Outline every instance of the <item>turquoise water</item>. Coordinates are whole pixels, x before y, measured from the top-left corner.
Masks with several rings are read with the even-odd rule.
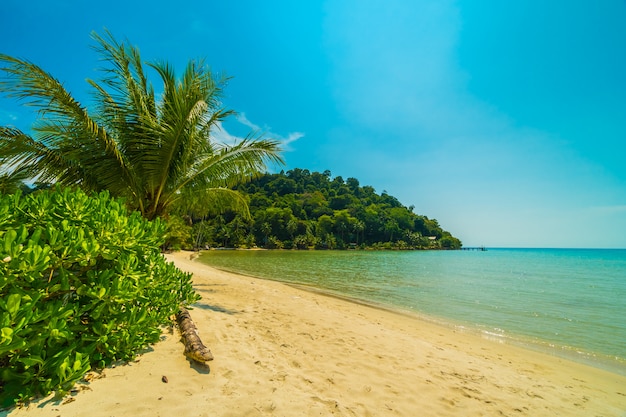
[[[292,283],[312,286],[334,294],[411,311],[434,320],[476,331],[496,340],[515,342],[604,367],[626,375],[626,250],[542,249],[490,249],[484,252],[476,251],[206,251],[199,258],[202,262],[218,268],[254,276]]]

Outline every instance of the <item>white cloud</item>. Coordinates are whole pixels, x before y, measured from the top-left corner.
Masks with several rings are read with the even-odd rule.
[[[215,126],[211,132],[211,136],[213,140],[219,143],[226,145],[231,146],[243,140],[244,138],[233,135],[228,132],[223,126],[222,122],[216,122]]]
[[[290,150],[292,149],[288,146],[292,143],[305,136],[303,133],[299,132],[291,132],[293,133],[289,133],[287,137],[280,137],[279,139],[282,144],[284,149],[286,150]]]
[[[253,123],[246,117],[245,113],[241,113],[236,116],[237,120],[242,124],[250,128],[254,131],[262,131],[261,127]]]
[[[290,144],[300,139],[305,136],[304,133],[298,132],[292,132],[287,134],[286,136],[277,134],[271,131],[269,127],[262,128],[258,125],[252,122],[246,117],[245,113],[241,113],[236,116],[236,120],[242,125],[250,129],[252,135],[261,135],[265,138],[273,139],[280,142],[284,151],[292,151]],[[212,133],[212,138],[216,141],[228,145],[232,145],[246,139],[243,137],[231,134],[225,128],[221,122],[218,122]]]

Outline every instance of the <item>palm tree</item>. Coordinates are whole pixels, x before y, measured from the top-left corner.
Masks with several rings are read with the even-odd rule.
[[[161,216],[187,195],[217,190],[223,195],[229,187],[263,171],[269,162],[282,163],[279,142],[251,135],[232,146],[214,141],[212,133],[232,111],[223,108],[220,100],[227,78],[214,76],[202,61],[189,61],[181,78],[177,78],[171,66],[165,62],[146,63],[147,68],[154,70],[162,83],[162,91],[158,96],[146,76],[146,69],[136,47],[117,42],[108,31],[104,38],[93,32],[97,50],[107,65],[99,82],[88,80],[93,92],[95,105],[88,109],[71,96],[59,80],[31,62],[0,54],[0,91],[8,97],[16,98],[39,110],[40,117],[32,128],[32,136],[12,127],[0,127],[0,164],[6,167],[18,167],[40,182],[53,182],[95,191],[108,190],[115,196],[125,197],[129,205],[150,219]]]
[[[0,166],[0,193],[7,194],[12,194],[19,190],[29,189],[25,182],[28,178],[28,174],[22,170],[15,170],[9,171]]]

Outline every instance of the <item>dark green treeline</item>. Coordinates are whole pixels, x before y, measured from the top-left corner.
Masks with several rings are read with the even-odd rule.
[[[203,218],[193,218],[187,214],[178,219],[171,219],[170,243],[175,246],[203,248],[208,247],[261,247],[271,249],[348,249],[352,248],[397,249],[460,249],[461,241],[441,228],[437,221],[413,212],[414,206],[407,207],[401,204],[398,199],[386,193],[377,194],[372,186],[361,186],[356,178],[343,179],[340,175],[331,179],[330,170],[320,173],[302,169],[294,169],[276,174],[266,174],[236,188],[248,200],[249,214],[230,211],[220,215]]]

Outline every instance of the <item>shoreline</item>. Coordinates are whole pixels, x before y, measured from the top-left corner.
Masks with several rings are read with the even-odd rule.
[[[381,310],[396,314],[403,315],[412,319],[422,321],[454,331],[464,333],[497,343],[509,345],[589,366],[622,376],[626,376],[626,362],[597,352],[585,351],[573,347],[557,345],[547,340],[532,339],[518,334],[501,334],[482,329],[485,326],[475,323],[463,323],[448,318],[429,315],[409,309],[377,302],[350,297],[310,285],[276,281],[301,290]],[[273,281],[267,278],[257,277],[210,266],[208,267],[228,273],[232,273],[256,279]]]
[[[288,284],[224,272],[189,259],[192,252],[178,252],[165,256],[181,269],[193,273],[194,286],[203,298],[190,312],[204,342],[212,351],[216,359],[204,367],[193,364],[184,357],[177,329],[164,333],[163,340],[129,364],[105,369],[101,376],[82,385],[75,394],[60,400],[49,397],[5,414],[12,417],[31,416],[166,416],[178,414],[188,416],[270,416],[274,415],[403,416],[419,414],[429,416],[479,416],[513,415],[520,416],[587,415],[626,416],[626,377],[597,368],[439,325],[420,318],[298,288]]]
[[[287,280],[278,280],[266,277],[252,275],[239,271],[234,271],[206,264],[202,264],[213,269],[247,277],[281,283],[301,290],[339,299],[345,301],[404,315],[450,329],[470,334],[499,343],[504,343],[537,352],[601,369],[608,372],[626,376],[626,358],[611,356],[603,353],[572,346],[562,345],[547,339],[539,339],[500,329],[501,333],[496,332],[479,323],[464,322],[445,317],[431,315],[401,306],[354,297],[310,284],[294,282]],[[191,252],[191,258],[195,260],[201,255],[204,250]],[[250,250],[268,250],[259,248],[249,249],[236,248],[235,250],[245,251]],[[279,251],[287,249],[274,249]],[[219,250],[213,248],[209,250]]]

